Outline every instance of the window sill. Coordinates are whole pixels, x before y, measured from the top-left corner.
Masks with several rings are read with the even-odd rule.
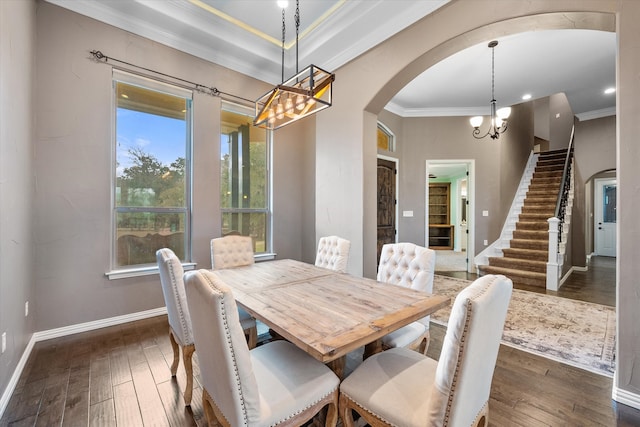
[[[110,271],[105,273],[109,280],[115,280],[150,275],[159,274],[158,266],[148,266],[139,268],[125,269]],[[273,253],[262,253],[264,254],[255,255],[254,258],[256,262],[268,261],[276,259],[277,254]],[[184,263],[182,264],[184,271],[187,271],[196,269],[196,263]]]
[[[255,262],[259,262],[266,261],[274,260],[276,258],[277,254],[273,253],[261,253],[263,254],[255,255],[254,254],[254,258]]]
[[[110,271],[105,273],[109,280],[115,280],[128,278],[135,277],[159,274],[159,270],[157,266],[150,266],[148,267],[135,268],[129,269],[125,269]],[[196,269],[196,263],[183,263],[182,266],[185,271],[192,270]]]

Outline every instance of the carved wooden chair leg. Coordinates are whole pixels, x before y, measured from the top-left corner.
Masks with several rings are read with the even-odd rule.
[[[205,415],[207,421],[207,425],[211,427],[215,427],[220,426],[212,405],[212,402],[210,401],[210,397],[207,391],[203,390],[202,402]]]
[[[196,347],[193,344],[182,347],[183,355],[183,360],[186,373],[186,387],[184,393],[184,397],[185,405],[189,406],[191,403],[193,388],[193,374],[192,357]]]
[[[420,344],[419,349],[418,348],[419,353],[426,355],[429,346],[430,340],[430,331],[427,331],[423,339]]]
[[[354,421],[352,411],[348,404],[347,398],[344,395],[340,394],[339,401],[339,407],[340,417],[345,427],[354,427]]]
[[[335,427],[338,421],[339,395],[336,393],[336,397],[333,402],[329,403],[327,407],[327,411],[325,425],[327,427]]]
[[[173,360],[170,370],[171,368],[171,373],[172,377],[175,377],[176,375],[179,362],[179,346],[173,334],[173,332],[170,327],[169,333],[170,341],[172,346],[173,352]]]

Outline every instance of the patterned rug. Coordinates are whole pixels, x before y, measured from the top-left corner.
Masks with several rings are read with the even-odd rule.
[[[613,377],[615,366],[615,342],[616,336],[615,309],[611,307],[514,289],[506,319],[502,342],[506,345],[609,377]],[[452,303],[458,293],[471,282],[465,280],[435,275],[433,293],[450,296]],[[450,306],[431,315],[431,322],[446,326],[450,313]]]

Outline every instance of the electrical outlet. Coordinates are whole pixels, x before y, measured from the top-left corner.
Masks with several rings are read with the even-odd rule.
[[[25,303],[25,317],[27,317],[29,313],[29,303],[27,300]]]
[[[6,332],[4,332],[2,333],[1,344],[1,353],[4,353],[6,350]]]

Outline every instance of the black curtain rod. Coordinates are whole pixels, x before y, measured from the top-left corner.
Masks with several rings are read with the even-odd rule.
[[[254,104],[254,101],[235,95],[218,90],[216,87],[210,87],[197,83],[167,74],[137,65],[111,57],[106,56],[101,51],[93,50],[90,53],[96,61],[106,63],[109,61],[120,63],[132,67],[159,75],[178,81],[185,83],[192,86],[198,92],[214,96],[223,96],[230,97]]]

